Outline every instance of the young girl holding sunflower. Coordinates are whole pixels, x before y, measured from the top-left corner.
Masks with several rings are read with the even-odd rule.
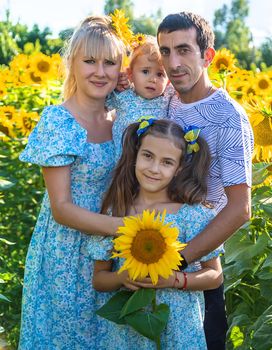
[[[215,215],[214,211],[203,203],[207,189],[205,179],[209,168],[210,158],[207,144],[204,140],[198,137],[199,130],[194,127],[184,131],[174,122],[167,120],[156,120],[151,117],[143,117],[136,123],[130,125],[125,131],[122,155],[118,163],[109,189],[105,196],[102,208],[102,213],[110,212],[114,216],[140,215],[144,210],[167,211],[165,221],[171,224],[179,229],[179,240],[186,243],[199,233],[212,220]],[[192,264],[182,271],[173,271],[168,279],[159,277],[158,283],[154,286],[150,277],[133,281],[129,279],[127,271],[116,273],[121,264],[120,259],[110,259],[112,248],[112,241],[107,238],[102,241],[96,251],[96,259],[93,280],[93,287],[100,292],[111,292],[124,287],[134,290],[141,288],[157,288],[156,297],[159,303],[167,303],[170,307],[170,317],[166,328],[163,332],[161,338],[161,349],[200,350],[206,349],[206,344],[203,326],[203,310],[204,304],[202,290],[213,289],[219,286],[222,282],[222,270],[218,256],[222,252],[220,248]],[[98,331],[104,335],[97,339],[98,349],[149,349],[153,349],[156,345],[151,341],[125,325],[118,325],[100,318]],[[159,250],[164,251],[166,246],[165,238],[161,237],[149,237],[148,248],[144,252],[143,243],[130,238],[131,245],[126,240],[128,258],[134,261],[135,269],[141,269],[140,261],[158,262]],[[157,263],[162,275],[166,265]],[[167,258],[171,260],[171,254]]]

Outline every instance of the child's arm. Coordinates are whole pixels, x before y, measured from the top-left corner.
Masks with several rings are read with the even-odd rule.
[[[146,278],[142,280],[138,280],[134,282],[130,283],[138,287],[147,288],[154,288],[158,289],[165,288],[171,288],[191,290],[203,290],[214,289],[220,286],[223,282],[223,276],[221,264],[219,257],[212,259],[205,262],[201,262],[202,269],[198,271],[194,272],[185,272],[186,276],[185,278],[184,272],[177,271],[173,271],[173,275],[166,279],[160,277],[158,283],[154,286],[151,282],[151,278]]]
[[[106,261],[98,260],[100,261],[95,261],[94,268],[93,278],[92,283],[95,290],[102,292],[107,292],[114,291],[119,289],[123,286],[129,289],[136,290],[140,288],[131,283],[132,282],[128,277],[127,270],[119,274],[112,271],[112,260]]]

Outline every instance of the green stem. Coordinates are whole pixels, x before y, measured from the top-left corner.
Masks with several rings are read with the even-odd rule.
[[[159,336],[155,341],[156,347],[157,350],[161,350],[161,341]],[[152,301],[152,308],[153,312],[155,312],[157,307],[156,298],[156,293],[155,296],[153,300]]]
[[[155,340],[156,345],[156,349],[159,350],[161,350],[161,344],[160,337]]]

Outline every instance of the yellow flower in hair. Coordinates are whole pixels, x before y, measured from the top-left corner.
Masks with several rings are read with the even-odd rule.
[[[144,43],[145,39],[145,38],[144,34],[139,33],[135,35],[131,29],[130,25],[128,24],[129,18],[126,17],[125,14],[124,10],[115,9],[113,14],[109,14],[112,20],[113,27],[114,27],[117,33],[117,34],[124,44],[131,49],[133,49],[138,46]]]
[[[144,34],[139,33],[135,35],[133,39],[133,43],[132,41],[131,46],[133,48],[135,48],[139,46],[144,44],[146,40],[146,39]]]
[[[113,27],[115,28],[116,32],[119,37],[123,42],[125,45],[130,47],[132,41],[134,36],[132,31],[128,22],[129,19],[125,17],[125,13],[123,10],[115,9],[114,13],[110,15],[112,19]]]

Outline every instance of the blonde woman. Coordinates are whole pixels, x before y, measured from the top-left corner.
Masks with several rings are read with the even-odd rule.
[[[64,104],[46,107],[38,124],[30,136],[28,145],[19,158],[23,161],[41,165],[46,187],[46,191],[37,223],[29,247],[26,263],[23,297],[21,334],[19,349],[23,350],[56,349],[95,349],[94,339],[96,320],[94,313],[95,307],[95,293],[90,284],[95,254],[95,244],[100,237],[91,235],[98,232],[102,235],[114,235],[120,220],[96,214],[100,209],[102,196],[108,185],[111,171],[114,165],[114,149],[112,141],[112,118],[105,108],[105,98],[116,86],[125,48],[122,42],[117,36],[111,24],[111,19],[106,17],[88,17],[75,30],[66,50],[65,57],[67,76],[64,86]]]

